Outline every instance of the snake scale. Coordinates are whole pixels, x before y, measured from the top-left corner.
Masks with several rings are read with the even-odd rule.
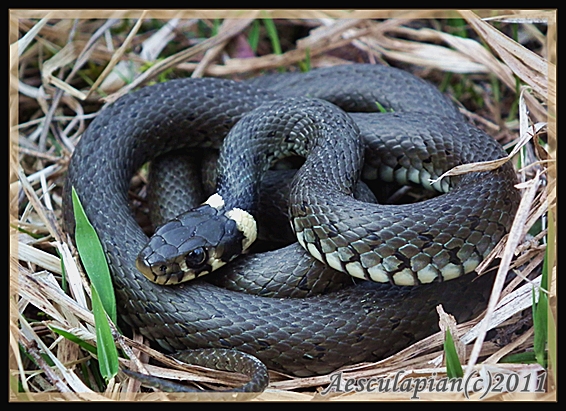
[[[103,245],[113,277],[121,319],[169,352],[207,348],[222,353],[244,352],[254,356],[271,369],[299,376],[326,374],[348,364],[381,359],[438,330],[435,308],[440,303],[461,322],[476,314],[486,303],[490,283],[488,278],[468,276],[509,229],[519,200],[513,167],[508,163],[491,172],[473,173],[431,184],[431,180],[457,164],[500,158],[506,154],[495,140],[466,122],[455,105],[430,84],[402,70],[378,65],[354,64],[313,70],[307,73],[267,76],[244,82],[212,78],[179,79],[148,86],[124,96],[101,111],[82,136],[70,161],[64,192],[64,218],[67,232],[75,232],[69,189],[74,187]],[[140,257],[138,265],[151,280],[177,282],[183,279],[178,266],[199,265],[194,277],[229,262],[222,270],[235,289],[246,287],[238,274],[248,272],[262,280],[250,280],[256,288],[309,268],[328,273],[334,271],[317,260],[353,276],[390,284],[350,280],[343,289],[305,298],[272,298],[220,287],[200,279],[168,287],[150,281],[135,267],[138,254],[149,241],[130,212],[127,194],[131,178],[144,163],[169,151],[199,147],[222,148],[219,163],[218,192],[197,209],[197,223],[178,250],[199,239],[207,243],[184,253],[173,269],[143,267],[147,260],[170,252],[169,233],[152,237],[151,249]],[[291,187],[289,212],[299,243],[262,255],[236,259],[254,240],[253,227],[243,227],[241,218],[257,215],[257,181],[275,160],[290,153],[307,156]],[[353,199],[352,191],[362,172],[363,177],[418,184],[445,193],[426,201],[405,205],[369,204]],[[211,229],[200,223],[208,216],[229,226]],[[222,236],[234,236],[237,244],[211,247]],[[166,225],[178,234],[183,223],[181,218]],[[253,380],[246,390],[262,390]],[[269,147],[273,139],[282,141],[278,148]],[[396,287],[393,283],[404,285],[427,283],[413,287]],[[298,286],[309,282],[299,275]],[[252,142],[240,140],[249,133]],[[163,270],[165,280],[157,278]]]

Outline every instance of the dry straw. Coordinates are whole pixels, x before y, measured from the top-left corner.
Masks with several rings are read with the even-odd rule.
[[[158,392],[141,394],[139,382],[120,375],[102,393],[78,376],[92,356],[74,343],[53,333],[48,326],[67,331],[95,345],[94,320],[89,308],[90,289],[67,236],[61,229],[61,181],[74,145],[92,116],[84,109],[102,97],[107,103],[172,69],[198,76],[252,76],[261,71],[303,63],[307,55],[312,66],[343,64],[362,58],[371,62],[396,62],[421,75],[439,78],[439,73],[467,73],[475,90],[486,101],[484,113],[466,113],[504,143],[515,146],[506,162],[521,160],[519,173],[524,194],[514,227],[490,257],[500,259],[498,278],[487,313],[465,324],[445,323],[466,353],[467,373],[481,373],[487,370],[524,375],[539,373],[539,365],[500,364],[496,362],[507,353],[529,351],[533,345],[532,328],[501,345],[486,340],[486,331],[502,324],[509,326],[525,320],[519,314],[532,305],[531,284],[519,286],[517,279],[503,288],[502,279],[510,269],[523,279],[534,275],[533,285],[540,283],[539,273],[546,247],[543,239],[554,227],[541,226],[534,238],[526,232],[550,210],[556,212],[555,162],[555,11],[481,11],[482,18],[472,11],[446,12],[432,10],[358,11],[317,10],[309,11],[146,11],[37,11],[15,10],[10,13],[11,46],[10,221],[10,373],[12,389],[20,385],[18,396],[12,391],[11,399],[125,400],[144,399],[174,400],[186,397]],[[439,332],[380,362],[347,367],[342,374],[348,378],[393,377],[402,372],[402,378],[445,376],[441,350],[442,336]],[[192,380],[204,386],[210,383],[238,384],[241,376],[179,364],[145,345],[138,335],[133,340],[117,335],[115,340],[137,366],[159,376]],[[231,58],[227,48],[241,37],[256,18],[279,17],[285,25],[308,28],[308,35],[289,45],[284,53]],[[297,379],[272,372],[270,388],[255,400],[346,400],[407,399],[407,395],[358,393],[321,396],[319,391],[331,382],[331,375]],[[218,18],[225,18],[213,37],[183,44],[162,60],[157,58],[166,46],[201,21],[207,24]],[[486,85],[501,83],[507,94],[519,100],[517,116],[502,119],[505,101],[494,101]],[[467,39],[450,32],[443,17],[462,18],[475,34]],[[532,51],[500,31],[497,24],[517,22]],[[490,399],[554,399],[552,380],[548,394],[491,393]],[[105,67],[86,87],[76,79],[89,67]],[[140,27],[150,19],[163,19],[164,26],[150,35]],[[500,161],[457,168],[450,173],[466,172],[498,166]],[[555,266],[550,277],[551,314],[556,318]],[[424,399],[464,399],[463,394],[422,393]],[[130,18],[136,19],[126,33],[114,29]],[[67,269],[66,292],[61,285],[61,263]],[[549,144],[541,147],[537,136],[546,132]],[[160,361],[161,367],[147,364],[150,357]],[[534,23],[543,24],[547,32],[542,34]],[[430,24],[411,24],[431,18]]]

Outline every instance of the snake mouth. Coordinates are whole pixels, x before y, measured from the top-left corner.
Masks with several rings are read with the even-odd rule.
[[[177,284],[194,279],[195,275],[191,273],[187,273],[182,271],[177,271],[164,275],[158,275],[152,274],[155,276],[152,278],[148,278],[154,283],[162,285],[173,285]]]
[[[187,264],[186,257],[182,258],[175,262],[150,263],[141,253],[136,260],[136,267],[146,278],[155,283],[161,285],[173,285],[189,281],[210,273],[219,265],[214,262],[204,264],[198,269],[190,268]]]
[[[161,285],[177,283],[182,281],[185,274],[180,268],[178,264],[164,263],[160,265],[151,265],[148,261],[141,253],[136,260],[136,267],[146,278],[155,283]]]

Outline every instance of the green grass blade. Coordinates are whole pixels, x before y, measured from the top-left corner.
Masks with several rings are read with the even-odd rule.
[[[548,333],[547,323],[548,303],[547,293],[539,291],[538,303],[533,303],[533,317],[534,333],[533,350],[538,363],[542,366],[546,368],[546,348]],[[533,288],[533,299],[534,301],[536,292]]]
[[[105,255],[97,234],[88,219],[73,187],[72,192],[72,200],[76,224],[75,233],[75,240],[80,257],[84,267],[91,282],[96,288],[98,292],[104,308],[114,323],[116,323],[116,302],[111,278]]]
[[[118,354],[111,331],[108,316],[116,324],[116,302],[110,274],[103,249],[96,232],[89,221],[73,187],[72,194],[73,207],[75,218],[75,240],[80,257],[91,283],[92,307],[95,323],[97,343],[97,355],[101,374],[107,381],[117,374],[119,366],[118,359]]]
[[[511,363],[532,364],[537,363],[536,358],[534,352],[526,352],[522,353],[510,354],[501,358],[499,362],[502,363]]]
[[[554,381],[556,381],[557,359],[556,357],[557,349],[556,321],[550,306],[548,306],[547,327],[547,350],[546,363],[549,369],[552,373]]]
[[[548,283],[548,278],[553,271],[556,259],[555,253],[556,249],[555,247],[556,231],[555,220],[551,208],[548,211],[548,232],[547,236],[548,240],[545,259],[546,267],[543,267],[543,275],[541,285],[544,285],[545,289],[549,290]],[[556,356],[557,350],[556,319],[549,303],[546,307],[547,313],[547,364],[553,376],[554,381],[556,381],[557,360]],[[553,306],[555,307],[555,302],[553,302]]]
[[[299,61],[298,64],[301,71],[302,72],[309,72],[311,69],[311,58],[310,47],[306,47],[305,52],[305,58],[303,61]]]
[[[66,292],[68,292],[67,274],[66,271],[64,260],[58,249],[56,249],[58,257],[59,255],[60,260],[61,274],[62,272],[61,283],[61,288]]]
[[[458,36],[464,38],[468,38],[467,34],[466,29],[468,25],[467,24],[466,20],[461,18],[455,18],[453,19],[448,19],[447,21],[448,25],[452,28],[453,35]]]
[[[449,329],[446,329],[445,336],[444,345],[444,349],[446,364],[447,374],[448,378],[463,378],[463,371],[456,349],[454,342]]]
[[[212,33],[211,37],[213,37],[217,35],[219,31],[220,26],[222,23],[221,19],[217,18],[214,18],[213,20]]]
[[[18,343],[18,345],[20,352],[21,357],[26,359],[34,364],[39,368],[40,367],[39,365],[35,359],[21,344],[22,343]],[[39,353],[40,356],[49,366],[54,367],[55,365],[50,357],[46,354],[41,352],[42,353]]]
[[[265,27],[269,38],[271,42],[273,53],[278,55],[282,54],[282,50],[280,42],[278,33],[275,24],[271,18],[265,18],[263,21]]]
[[[548,274],[554,264],[554,220],[551,210],[548,213],[548,239],[542,267],[541,289],[537,290],[533,289],[533,319],[534,333],[533,348],[537,361],[541,366],[546,367],[547,363],[547,359],[546,352],[548,340],[548,295],[542,290],[548,290]]]
[[[94,354],[98,353],[97,352],[96,347],[84,341],[73,334],[52,325],[48,325],[50,329],[57,334],[64,337],[72,342],[77,344],[84,349]]]
[[[118,354],[111,331],[106,312],[103,306],[95,286],[91,285],[92,301],[92,308],[96,326],[97,348],[97,355],[99,363],[99,368],[102,375],[107,381],[118,373],[119,367]]]
[[[260,36],[260,23],[257,19],[252,22],[248,34],[248,42],[253,52],[256,53],[259,42]]]
[[[264,21],[264,25],[266,28],[267,33],[270,39],[272,47],[274,54],[278,54],[278,55],[282,54],[282,49],[280,44],[279,37],[276,27],[272,19],[266,18]]]
[[[554,262],[554,219],[551,211],[549,209],[548,216],[548,241],[543,262],[542,275],[540,289],[533,289],[533,303],[532,307],[534,332],[533,350],[535,354],[538,363],[543,367],[547,367],[547,360],[546,351],[547,347],[549,330],[548,325],[548,316],[549,312],[548,295],[544,290],[548,290],[548,272],[552,269]]]
[[[553,214],[552,210],[549,209],[547,215],[548,220],[547,223],[548,228],[547,237],[547,244],[543,266],[541,282],[541,288],[548,290],[548,274],[552,269],[554,265],[555,257],[554,253],[555,249],[555,226]]]
[[[390,108],[390,109],[385,108],[382,104],[377,101],[375,101],[375,103],[380,113],[383,113],[394,112],[394,110]]]

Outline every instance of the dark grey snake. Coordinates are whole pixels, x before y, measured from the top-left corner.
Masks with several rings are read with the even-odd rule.
[[[252,354],[272,369],[300,376],[326,374],[348,364],[381,359],[438,330],[435,306],[441,304],[461,321],[477,313],[486,300],[490,282],[483,277],[472,283],[469,275],[509,229],[519,200],[513,167],[508,163],[491,172],[473,173],[431,185],[430,179],[459,164],[499,158],[506,154],[490,136],[467,123],[454,105],[429,84],[401,70],[377,65],[349,65],[315,70],[305,73],[244,82],[216,79],[181,79],[146,87],[121,98],[101,112],[84,133],[70,161],[64,197],[66,227],[71,234],[74,227],[69,187],[74,186],[87,214],[100,237],[111,268],[122,319],[167,351],[203,348],[224,349],[225,362],[231,363],[233,350]],[[165,152],[182,148],[219,147],[227,135],[219,161],[218,191],[206,203],[159,228],[138,260],[138,254],[148,241],[130,213],[127,194],[131,177],[144,163]],[[278,158],[293,154],[307,157],[291,187],[289,213],[299,242],[267,255],[236,259],[254,241],[259,182],[266,169]],[[364,279],[405,285],[431,283],[408,288],[357,280],[341,290],[303,299],[266,297],[221,288],[199,279],[175,286],[158,285],[144,277],[135,264],[153,281],[173,283],[208,272],[226,263],[227,277],[250,271],[265,283],[307,268],[333,273],[304,252],[303,246],[317,259],[336,269]],[[364,176],[420,184],[446,193],[422,202],[401,206],[368,204],[351,197],[365,160]],[[260,390],[255,381],[244,389]],[[389,113],[378,113],[378,102]],[[309,281],[299,276],[297,287]]]

